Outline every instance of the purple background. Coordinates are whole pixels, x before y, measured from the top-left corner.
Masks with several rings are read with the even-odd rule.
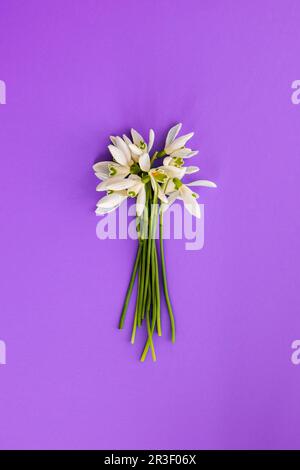
[[[0,338],[7,343],[7,365],[0,367],[0,448],[136,448],[255,449],[299,448],[300,368],[290,362],[292,340],[300,338],[299,289],[300,107],[291,104],[291,82],[299,77],[300,1],[142,0],[26,1],[0,0],[0,78],[7,83],[7,104],[0,107],[0,143],[1,169]],[[164,337],[157,342],[158,363],[137,361],[144,338],[142,331],[134,348],[129,341],[132,309],[125,332],[116,329],[136,246],[132,240],[99,241],[95,234],[97,219],[93,211],[97,198],[91,164],[107,155],[108,135],[128,131],[130,125],[145,133],[151,125],[161,139],[169,126],[182,120],[186,132],[194,129],[193,147],[201,149],[194,162],[202,168],[201,176],[218,182],[218,190],[200,190],[201,202],[205,204],[205,247],[199,252],[184,251],[184,241],[169,241],[166,247],[171,292],[176,314],[178,334],[176,346],[171,345],[168,321],[164,312]]]

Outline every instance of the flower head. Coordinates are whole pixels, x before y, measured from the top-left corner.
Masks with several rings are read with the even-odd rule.
[[[153,194],[156,194],[162,205],[162,212],[177,199],[181,199],[190,213],[200,218],[200,209],[197,201],[198,195],[191,190],[189,186],[200,186],[215,187],[215,184],[206,180],[200,180],[185,184],[181,181],[185,175],[200,171],[198,166],[185,166],[185,159],[195,156],[198,152],[185,147],[186,143],[192,138],[194,132],[178,137],[182,126],[180,122],[170,129],[167,135],[164,148],[161,152],[155,152],[150,160],[150,154],[154,141],[154,131],[150,128],[148,143],[138,131],[131,129],[131,139],[124,134],[122,138],[118,136],[110,136],[111,142],[108,148],[113,160],[96,163],[93,168],[97,177],[101,180],[96,189],[98,191],[106,191],[107,195],[98,201],[96,213],[100,215],[115,209],[128,197],[136,198],[136,208],[138,217],[142,215],[146,205],[147,193],[146,187],[150,187]],[[154,161],[164,155],[163,164],[153,168]]]

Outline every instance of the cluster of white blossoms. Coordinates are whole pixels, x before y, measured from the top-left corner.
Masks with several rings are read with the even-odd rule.
[[[161,211],[163,212],[177,199],[182,200],[187,210],[196,217],[200,218],[200,207],[197,201],[199,196],[189,187],[216,187],[216,183],[206,180],[198,180],[184,184],[182,180],[184,176],[200,171],[197,166],[185,166],[185,161],[199,153],[186,147],[187,142],[192,138],[194,132],[178,137],[182,124],[180,123],[169,129],[163,150],[150,156],[154,141],[154,131],[150,129],[148,143],[144,139],[136,130],[131,129],[131,139],[126,136],[110,136],[111,143],[108,148],[112,156],[112,161],[104,161],[96,163],[93,167],[96,176],[101,180],[96,189],[98,191],[104,191],[108,193],[97,202],[96,215],[106,214],[118,208],[123,201],[129,197],[136,198],[136,210],[139,217],[143,214],[146,204],[146,188],[150,183],[153,191],[161,203]],[[153,163],[163,157],[163,165],[154,167]]]

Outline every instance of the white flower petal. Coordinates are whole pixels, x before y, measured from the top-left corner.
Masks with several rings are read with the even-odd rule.
[[[199,167],[195,166],[186,166],[188,167],[184,167],[186,168],[186,173],[184,174],[192,174],[197,172],[201,169]]]
[[[95,211],[96,215],[104,215],[117,209],[120,205],[121,204],[118,204],[110,208],[107,208],[97,207]]]
[[[123,152],[117,147],[113,145],[109,145],[108,148],[115,161],[121,165],[126,166],[128,162],[127,163],[127,159]]]
[[[143,183],[142,186],[137,196],[136,211],[137,209],[137,216],[141,216],[143,212],[145,207],[146,197],[145,185]]]
[[[192,194],[193,194],[191,190],[184,185],[182,185],[179,189],[179,194],[183,201],[186,208],[191,214],[192,215],[198,218],[202,217],[201,216],[200,207],[196,199]]]
[[[175,157],[184,158],[188,158],[192,152],[191,149],[187,148],[182,148],[180,149],[174,150],[171,155],[172,157],[177,158]],[[197,151],[196,153],[198,153]]]
[[[142,142],[143,143],[144,143],[144,139],[143,138],[136,130],[132,128],[131,130],[132,140],[133,138],[133,142],[138,148]]]
[[[149,134],[149,140],[147,148],[148,154],[151,150],[154,142],[155,134],[153,129],[150,129]]]
[[[105,180],[109,178],[109,176],[108,172],[102,171],[98,171],[100,172],[96,172],[95,175],[98,179],[103,180]]]
[[[198,180],[191,182],[186,185],[189,186],[200,186],[205,187],[216,188],[217,186],[214,182],[207,180]]]
[[[127,189],[135,184],[135,181],[132,180],[128,178],[124,178],[119,176],[115,176],[113,177],[106,179],[108,180],[103,181],[98,185],[96,189],[97,191],[101,191],[114,190],[114,191]]]
[[[131,168],[127,167],[117,164],[113,164],[111,165],[116,171],[116,173],[112,176],[122,176],[124,178],[130,173],[130,169]]]
[[[110,136],[110,139],[114,146],[115,144],[116,146],[116,137],[114,136]]]
[[[177,191],[174,191],[169,197],[168,196],[167,203],[162,203],[161,206],[161,212],[164,213],[175,201],[178,197],[179,196],[179,192]]]
[[[109,178],[109,177],[119,176],[126,177],[130,172],[130,167],[119,165],[118,163],[111,161],[107,162],[100,162],[94,165],[93,167],[96,172],[95,175],[100,179],[104,179],[102,180]],[[110,174],[110,169],[114,169],[115,170],[113,174],[113,176]]]
[[[166,138],[165,147],[167,147],[174,141],[180,130],[182,126],[181,122],[170,129],[168,133]]]
[[[165,193],[168,194],[172,194],[170,193],[176,192],[176,188],[174,183],[172,179],[169,179],[167,182],[165,189]]]
[[[132,196],[132,193],[135,193],[135,196],[139,193],[142,188],[144,188],[144,183],[143,183],[140,181],[137,182],[127,190],[127,194],[130,196]]]
[[[116,144],[117,146],[122,152],[125,156],[128,164],[130,163],[131,159],[131,155],[130,150],[128,146],[125,142],[123,142],[125,141],[118,136],[116,138]]]
[[[150,170],[150,158],[148,154],[149,153],[143,153],[140,157],[138,162],[140,167],[142,171],[147,172]]]
[[[100,161],[102,162],[97,162],[97,163],[93,165],[93,169],[95,172],[102,171],[106,171],[106,168],[108,171],[108,165],[112,163],[111,161]]]
[[[176,178],[180,179],[184,176],[186,169],[185,167],[180,167],[180,168],[173,166],[161,166],[163,167],[158,167],[163,170],[163,174],[164,173],[170,178]]]
[[[172,161],[172,157],[170,156],[166,157],[165,157],[163,161],[163,165],[166,166],[168,166]]]
[[[122,135],[124,141],[125,141],[128,146],[130,145],[128,144],[132,144],[132,142],[124,133],[123,136]]]
[[[153,176],[151,172],[149,173],[150,179],[150,180],[153,191],[156,191],[157,185],[157,184],[154,177]]]
[[[164,149],[167,154],[171,154],[175,150],[180,149],[185,146],[185,143],[195,134],[192,132],[188,134],[187,134],[176,139]]]
[[[168,203],[168,199],[162,189],[158,183],[157,187],[158,193],[158,198],[164,203]]]
[[[129,144],[129,147],[132,153],[133,154],[138,156],[143,154],[144,152],[145,151],[141,149],[134,144]]]
[[[182,158],[187,159],[191,158],[199,153],[199,151],[190,151],[189,153],[183,156],[182,157]],[[174,154],[171,155],[174,156]]]
[[[104,209],[111,209],[120,204],[127,198],[127,195],[122,193],[116,192],[114,192],[110,194],[105,196],[98,201],[97,206],[98,207]]]
[[[129,177],[130,179],[135,181],[136,183],[140,182],[138,183],[142,183],[142,180],[140,176],[133,174],[132,173]]]

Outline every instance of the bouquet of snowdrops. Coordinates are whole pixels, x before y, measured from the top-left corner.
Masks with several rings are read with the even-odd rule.
[[[183,176],[199,171],[198,166],[185,166],[185,160],[189,159],[198,153],[186,147],[186,143],[192,138],[193,132],[177,138],[182,125],[178,124],[169,130],[163,150],[155,152],[150,156],[154,141],[154,131],[150,129],[148,144],[136,130],[131,129],[131,138],[115,136],[110,137],[112,144],[108,146],[113,159],[96,163],[93,168],[97,177],[101,180],[96,189],[108,193],[97,202],[96,215],[103,215],[117,209],[126,198],[136,198],[136,226],[139,242],[135,260],[118,327],[122,330],[136,277],[138,278],[138,288],[132,329],[131,342],[134,343],[137,328],[145,324],[147,329],[147,339],[140,361],[144,361],[150,348],[153,361],[156,357],[153,338],[156,331],[161,337],[161,311],[160,272],[161,274],[164,294],[170,321],[172,342],[175,342],[175,321],[168,288],[163,238],[163,219],[165,210],[177,199],[181,199],[189,212],[196,217],[200,217],[200,207],[197,202],[199,196],[190,187],[202,186],[211,187],[216,187],[215,183],[207,180],[197,180],[186,184],[182,182]],[[159,219],[159,233],[160,263],[156,241],[156,234]]]

